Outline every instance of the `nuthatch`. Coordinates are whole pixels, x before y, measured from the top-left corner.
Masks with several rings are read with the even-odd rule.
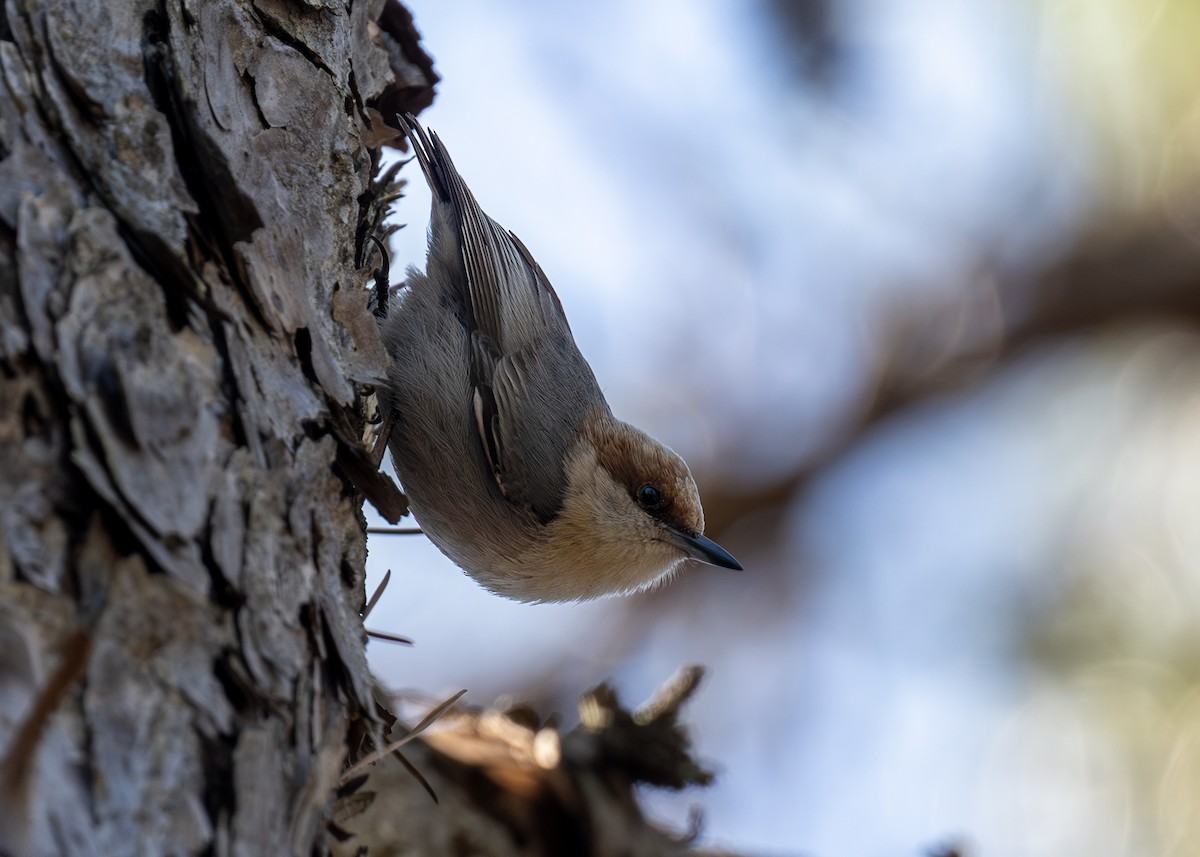
[[[405,285],[381,327],[391,361],[385,398],[394,419],[389,444],[396,471],[422,529],[437,547],[489,590],[514,599],[535,602],[582,600],[645,589],[689,558],[732,569],[742,568],[728,552],[703,535],[704,519],[696,485],[682,458],[641,431],[614,418],[590,368],[577,347],[555,290],[523,244],[482,211],[437,137],[408,115],[398,117],[433,194],[426,271],[409,268]]]

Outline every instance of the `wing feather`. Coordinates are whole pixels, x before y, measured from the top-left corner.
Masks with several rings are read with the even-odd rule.
[[[531,511],[546,522],[560,511],[565,484],[565,461],[579,435],[580,424],[595,407],[607,407],[589,366],[577,349],[556,292],[524,244],[483,212],[436,134],[426,132],[412,115],[396,117],[412,143],[414,153],[435,196],[433,216],[456,231],[465,282],[461,285],[471,346],[468,364],[473,393],[472,410],[484,456],[501,493],[513,504]]]

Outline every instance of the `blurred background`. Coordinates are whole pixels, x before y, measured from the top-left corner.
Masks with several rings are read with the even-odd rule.
[[[827,857],[920,854],[947,842],[979,855],[1200,855],[1200,237],[1200,4],[1192,0],[672,0],[569,4],[540,0],[407,0],[444,82],[423,120],[441,135],[485,210],[523,239],[548,273],[615,412],[677,449],[697,474],[712,535],[744,563],[743,574],[695,565],[654,593],[584,605],[527,607],[485,593],[420,537],[371,537],[369,591],[388,568],[394,580],[368,624],[416,639],[413,649],[372,642],[372,666],[389,686],[443,695],[465,686],[476,705],[517,697],[573,721],[577,694],[608,676],[635,703],[684,663],[705,663],[710,676],[688,712],[698,753],[720,773],[709,790],[647,796],[654,816],[682,830],[693,805],[704,809],[704,842],[752,854]],[[410,168],[411,196],[398,204],[392,271],[423,262],[429,192]]]

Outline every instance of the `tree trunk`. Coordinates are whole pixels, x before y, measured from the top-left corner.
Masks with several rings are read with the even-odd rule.
[[[298,854],[324,851],[325,820],[350,735],[373,730],[377,719],[360,620],[365,546],[358,495],[346,474],[370,481],[359,439],[358,396],[384,359],[354,258],[379,217],[372,177],[386,132],[368,102],[413,109],[429,98],[431,66],[394,28],[407,14],[394,5],[380,30],[381,1],[173,0],[5,0],[0,25],[0,774],[0,852],[15,855]],[[386,512],[399,511],[385,484],[370,483]]]

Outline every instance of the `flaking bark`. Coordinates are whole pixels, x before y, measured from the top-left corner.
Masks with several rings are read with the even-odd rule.
[[[355,260],[365,235],[378,226],[378,147],[392,137],[369,104],[381,97],[427,103],[434,78],[410,31],[406,46],[376,24],[384,2],[6,0],[0,25],[0,761],[0,852],[25,855],[286,854],[324,850],[327,817],[349,734],[379,729],[360,616],[365,550],[359,496],[345,472],[362,459],[358,399],[384,359]],[[374,499],[394,517],[403,509],[393,487],[373,484]]]

